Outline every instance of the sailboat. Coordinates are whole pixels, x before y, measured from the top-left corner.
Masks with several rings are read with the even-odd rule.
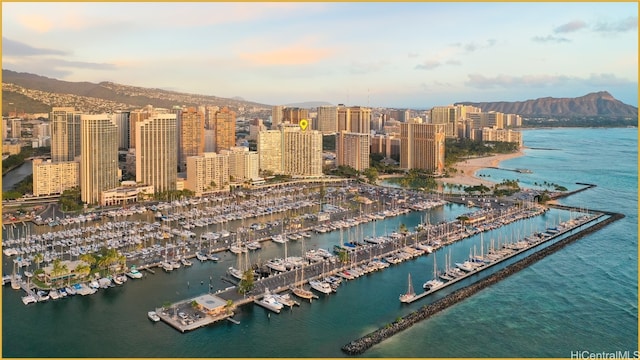
[[[434,257],[433,279],[429,280],[423,284],[423,289],[426,291],[432,291],[444,285],[444,282],[438,280],[437,268],[436,261],[436,257]]]
[[[315,295],[309,290],[303,288],[304,280],[304,266],[302,266],[301,269],[301,280],[298,284],[297,273],[297,268],[296,271],[296,280],[293,286],[292,291],[295,295],[301,298],[311,300]],[[304,255],[304,241],[302,241],[302,252]]]
[[[408,275],[408,288],[406,293],[400,295],[399,300],[404,303],[408,303],[412,301],[416,296],[416,295],[412,284],[410,272]]]

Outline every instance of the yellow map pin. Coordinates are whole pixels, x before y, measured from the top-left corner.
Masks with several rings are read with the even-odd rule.
[[[308,126],[308,120],[304,119],[303,119],[299,121],[299,125],[302,130],[305,131]]]

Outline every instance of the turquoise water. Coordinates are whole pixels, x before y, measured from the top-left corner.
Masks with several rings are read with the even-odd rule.
[[[575,182],[596,183],[597,187],[562,200],[565,204],[623,212],[627,217],[573,244],[474,296],[370,349],[363,357],[570,357],[571,351],[587,350],[596,352],[637,349],[637,129],[558,129],[525,131],[525,146],[557,150],[526,150],[526,156],[501,163],[504,168],[529,168],[533,174],[519,174],[497,170],[482,170],[493,179],[518,177],[523,183],[548,181],[576,189]],[[182,334],[162,323],[151,323],[146,316],[147,311],[168,301],[175,301],[206,292],[209,276],[217,289],[227,287],[220,279],[226,268],[235,262],[235,257],[228,253],[219,264],[197,263],[189,270],[181,269],[168,274],[157,272],[138,281],[130,280],[125,287],[102,290],[98,294],[24,306],[20,300],[21,293],[3,287],[3,357],[344,357],[340,346],[422,306],[423,301],[406,306],[399,303],[398,295],[406,290],[407,273],[411,272],[416,287],[432,276],[433,255],[406,262],[344,284],[336,293],[271,316],[263,308],[245,305],[235,317],[241,324],[222,323]],[[454,218],[469,209],[454,204],[424,213],[414,213],[377,223],[376,234],[395,231],[401,222],[411,227],[428,215],[432,223]],[[512,225],[494,233],[484,234],[485,247],[489,239],[505,238],[518,231],[541,228],[569,217],[569,213],[553,210],[542,217]],[[451,250],[453,261],[463,260],[473,245],[480,246],[479,236],[452,245]],[[339,233],[316,235],[304,247],[328,247],[339,242]],[[285,254],[283,245],[267,242],[259,254],[264,259]],[[436,252],[438,266],[443,267],[445,251]],[[374,231],[372,223],[363,227],[364,236]],[[301,250],[292,245],[289,255]]]

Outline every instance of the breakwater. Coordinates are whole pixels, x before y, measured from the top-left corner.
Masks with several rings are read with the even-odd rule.
[[[473,295],[481,290],[498,282],[540,260],[582,237],[597,231],[611,223],[624,218],[624,214],[600,211],[610,217],[563,239],[502,269],[491,275],[467,287],[458,290],[435,302],[425,306],[379,329],[349,343],[345,345],[341,348],[343,352],[349,355],[358,355],[363,353],[369,348],[427,318]]]

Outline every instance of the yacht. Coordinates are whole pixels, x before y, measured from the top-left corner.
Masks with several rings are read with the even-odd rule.
[[[160,318],[158,314],[154,311],[149,311],[148,314],[149,319],[155,322],[161,321],[160,320]]]
[[[173,267],[171,263],[166,261],[164,262],[162,262],[161,266],[164,270],[168,272],[173,270]]]
[[[208,257],[206,255],[199,252],[196,253],[196,258],[202,262],[207,261],[208,259]]]
[[[135,266],[132,266],[129,272],[126,273],[127,276],[134,279],[138,279],[143,277],[143,274],[137,270]]]
[[[311,280],[313,281],[309,281],[311,288],[325,294],[330,294],[333,290],[329,283],[323,281],[315,280]]]
[[[192,266],[192,262],[189,260],[185,258],[182,258],[181,261],[182,265],[186,266],[184,267]]]

